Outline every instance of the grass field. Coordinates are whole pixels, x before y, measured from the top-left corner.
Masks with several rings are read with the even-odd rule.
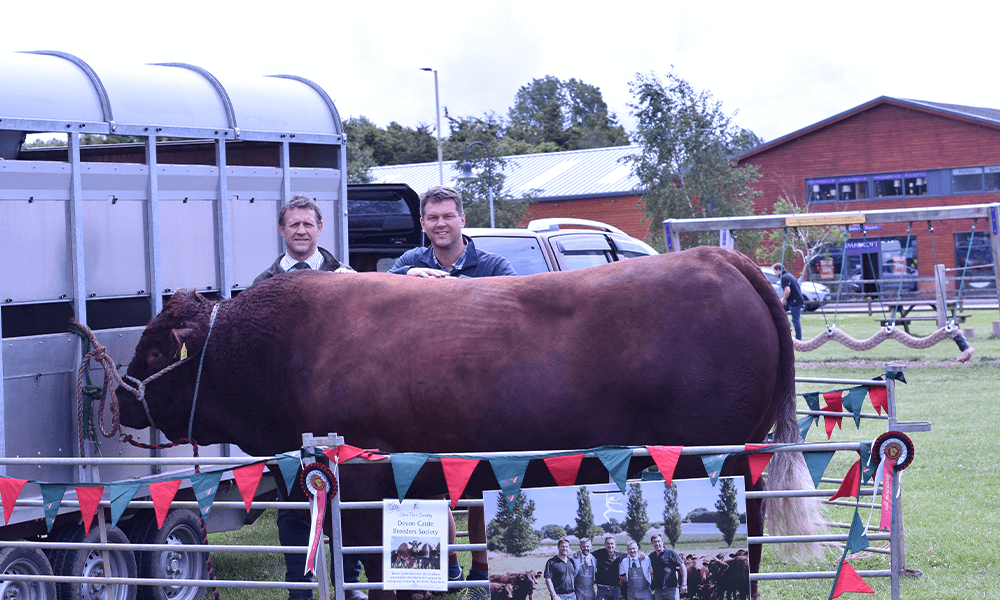
[[[867,352],[855,352],[833,342],[797,357],[798,376],[869,379],[880,374],[886,363],[905,363],[907,384],[897,386],[897,408],[900,420],[932,422],[933,431],[910,434],[915,446],[915,462],[902,473],[907,568],[923,572],[919,578],[903,578],[902,597],[908,600],[1000,599],[1000,469],[996,460],[1000,453],[1000,417],[995,405],[1000,398],[1000,339],[991,337],[993,321],[1000,319],[996,309],[963,311],[972,316],[962,327],[974,329],[976,337],[969,341],[977,350],[971,363],[956,364],[957,346],[949,339],[927,350],[913,350],[891,340]],[[281,555],[213,554],[218,576],[224,579],[248,578],[281,581],[285,569]],[[765,598],[828,599],[832,582],[828,580],[762,583],[759,587]],[[273,511],[238,534],[212,534],[210,543],[277,544]],[[766,547],[762,571],[833,570],[842,551],[831,548],[823,561],[805,566],[787,562],[771,546]],[[873,315],[853,313],[837,315],[836,326],[859,340],[872,336],[878,328]],[[871,441],[884,430],[884,422],[863,420],[860,431],[846,418],[841,429],[833,431],[833,441]],[[288,594],[273,590],[222,590],[223,599],[283,600]],[[803,314],[804,339],[809,339],[823,332],[834,315]],[[851,560],[857,570],[888,569],[889,556],[869,553]],[[826,477],[841,478],[856,458],[840,452],[826,471]],[[827,516],[831,521],[849,523],[854,510],[832,506]],[[872,578],[867,581],[875,590],[874,598],[889,598],[889,580]],[[913,335],[927,335],[936,328],[932,323],[913,326]],[[822,391],[839,387],[800,383],[799,391]],[[814,426],[807,441],[824,441],[826,432]],[[862,519],[868,521],[868,510],[861,511]],[[467,570],[468,554],[461,556]]]

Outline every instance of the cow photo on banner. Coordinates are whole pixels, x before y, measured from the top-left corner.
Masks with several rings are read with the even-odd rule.
[[[513,497],[498,491],[484,491],[491,600],[606,600],[745,599],[750,597],[749,563],[744,480],[740,477],[722,477],[713,485],[710,479],[674,480],[670,486],[661,481],[629,481],[624,495],[616,484],[523,489]]]

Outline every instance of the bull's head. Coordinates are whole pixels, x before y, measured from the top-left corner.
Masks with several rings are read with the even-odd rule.
[[[204,345],[208,330],[212,303],[193,290],[180,290],[172,296],[162,312],[148,324],[136,348],[135,355],[127,369],[127,376],[142,381],[187,357],[189,362],[175,368],[150,382],[145,392],[147,406],[155,423],[151,424],[140,402],[130,391],[120,387],[115,394],[119,402],[121,423],[126,426],[139,429],[155,425],[171,440],[186,437],[197,368],[197,358]],[[135,381],[126,380],[134,388]]]

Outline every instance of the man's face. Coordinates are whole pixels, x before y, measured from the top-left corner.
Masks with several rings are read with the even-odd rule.
[[[592,545],[591,540],[584,540],[580,542],[580,548],[581,552],[585,555],[589,555],[591,551]]]
[[[653,537],[651,541],[654,550],[658,553],[662,551],[664,546],[663,543],[662,538],[658,537]]]
[[[303,260],[314,254],[317,248],[318,238],[322,230],[322,222],[317,222],[315,211],[308,208],[293,208],[286,211],[283,225],[279,225],[279,232],[285,241],[288,255],[292,258],[299,260]]]
[[[627,547],[627,552],[630,558],[635,558],[637,555],[637,546],[634,542],[630,542]]]
[[[558,545],[558,552],[559,556],[564,558],[568,555],[569,551],[570,545],[568,541],[561,541]]]
[[[453,200],[447,199],[437,202],[428,202],[424,208],[424,214],[420,221],[425,234],[435,248],[447,249],[462,243],[461,231],[465,223],[465,214],[458,214],[457,205]]]
[[[606,538],[604,543],[604,547],[608,553],[614,552],[616,547],[616,542],[614,538]]]

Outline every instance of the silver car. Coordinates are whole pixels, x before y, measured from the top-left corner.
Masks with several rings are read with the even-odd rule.
[[[818,309],[822,303],[825,303],[830,298],[830,291],[827,286],[809,281],[799,281],[801,291],[805,301],[805,310],[810,311],[814,311]],[[771,267],[760,267],[762,271],[781,298],[783,293],[779,277]]]

